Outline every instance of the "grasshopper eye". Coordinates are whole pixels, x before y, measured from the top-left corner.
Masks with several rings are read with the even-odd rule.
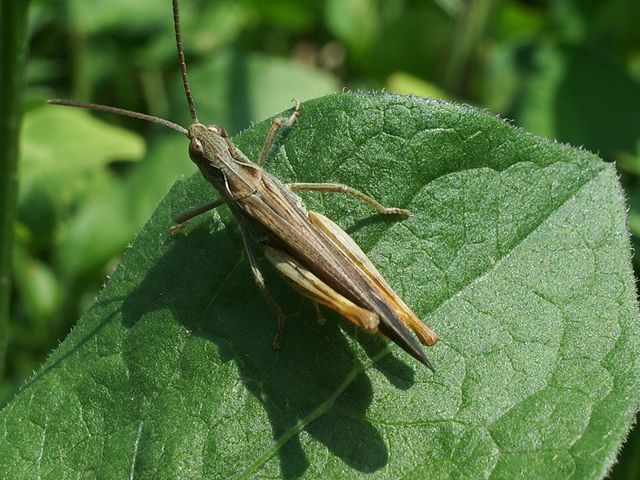
[[[202,142],[197,138],[192,138],[190,143],[189,150],[190,156],[202,156],[203,154],[203,149]]]
[[[217,125],[209,125],[206,129],[216,134],[222,136],[220,137],[228,138],[228,134],[224,128]]]

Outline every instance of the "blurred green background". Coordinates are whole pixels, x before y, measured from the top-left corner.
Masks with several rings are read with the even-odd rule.
[[[530,132],[595,151],[607,161],[616,162],[629,203],[629,225],[635,245],[640,237],[640,6],[639,0],[423,0],[269,0],[182,0],[184,41],[196,104],[202,121],[220,123],[233,135],[254,122],[290,107],[292,98],[309,99],[346,88],[397,92],[464,102],[486,108]],[[186,125],[189,118],[179,80],[169,0],[33,0],[30,5],[24,118],[21,139],[20,182],[15,248],[10,334],[0,404],[8,401],[19,386],[65,336],[81,312],[87,308],[135,234],[177,177],[195,172],[188,158],[185,139],[171,131],[135,120],[45,105],[46,98],[70,98],[117,106],[161,116]],[[612,478],[639,478],[640,447],[637,433],[632,437]]]

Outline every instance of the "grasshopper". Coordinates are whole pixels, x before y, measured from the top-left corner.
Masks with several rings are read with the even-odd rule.
[[[183,85],[193,124],[187,129],[165,119],[114,107],[68,100],[49,100],[49,103],[103,111],[123,115],[158,123],[177,131],[189,138],[189,155],[204,177],[220,193],[220,198],[182,213],[175,219],[179,227],[195,216],[224,205],[228,206],[239,223],[244,246],[254,279],[265,299],[271,306],[277,318],[277,331],[273,347],[279,347],[284,321],[283,313],[266,288],[264,279],[253,252],[253,243],[262,246],[266,258],[293,287],[313,301],[320,319],[319,303],[331,308],[366,332],[387,337],[415,358],[433,370],[423,350],[409,330],[413,331],[423,345],[433,346],[438,338],[436,333],[424,325],[388,284],[365,254],[341,228],[323,215],[306,209],[302,199],[294,192],[307,191],[348,193],[370,205],[382,214],[409,215],[408,210],[385,207],[372,198],[346,185],[333,183],[294,183],[286,185],[262,168],[279,130],[284,127],[290,128],[298,118],[301,106],[298,101],[289,117],[273,119],[256,164],[251,162],[232,141],[221,126],[202,124],[198,118],[189,84],[180,28],[178,1],[172,0],[175,36]]]

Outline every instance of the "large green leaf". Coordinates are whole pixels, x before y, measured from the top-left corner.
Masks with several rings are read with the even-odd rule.
[[[21,161],[21,179],[27,188],[33,188],[32,183],[52,183],[59,188],[68,184],[80,172],[100,170],[115,159],[131,161],[137,160],[144,154],[144,144],[140,137],[128,131],[120,129],[94,118],[86,111],[78,109],[62,108],[58,106],[45,105],[29,112],[25,117],[21,143],[22,156]]]
[[[55,235],[56,219],[65,218],[69,213],[64,211],[82,198],[89,198],[102,190],[114,180],[106,167],[115,160],[137,161],[143,156],[145,147],[142,137],[94,118],[86,111],[50,105],[44,105],[25,114],[21,137],[20,184],[21,191],[19,199],[20,219],[30,230],[32,243],[43,245]],[[102,210],[112,210],[108,204]]]
[[[11,478],[49,477],[170,478],[274,477],[351,478],[355,476],[429,478],[601,478],[609,468],[631,423],[639,399],[640,330],[623,197],[613,166],[586,152],[535,138],[485,113],[466,107],[390,95],[342,94],[304,103],[301,118],[267,168],[285,180],[347,182],[390,205],[410,207],[414,215],[406,220],[382,218],[348,196],[310,194],[305,197],[310,208],[323,211],[347,229],[415,312],[440,333],[442,341],[428,352],[438,372],[433,374],[394,346],[356,331],[336,315],[320,326],[310,303],[295,293],[262,261],[270,290],[286,312],[288,321],[282,351],[271,350],[275,319],[253,283],[237,230],[226,210],[194,220],[185,235],[167,236],[174,213],[212,198],[212,188],[197,176],[176,185],[143,229],[92,308],[39,371],[1,413],[0,463]],[[269,124],[263,123],[237,137],[238,145],[254,159]]]

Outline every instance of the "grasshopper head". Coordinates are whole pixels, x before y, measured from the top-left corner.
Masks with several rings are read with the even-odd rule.
[[[229,148],[230,142],[227,132],[222,127],[215,125],[206,125],[199,123],[193,123],[188,130],[188,136],[190,140],[189,149],[189,155],[193,162],[204,172],[209,172],[213,169],[220,170],[224,168],[225,161],[230,158]]]

